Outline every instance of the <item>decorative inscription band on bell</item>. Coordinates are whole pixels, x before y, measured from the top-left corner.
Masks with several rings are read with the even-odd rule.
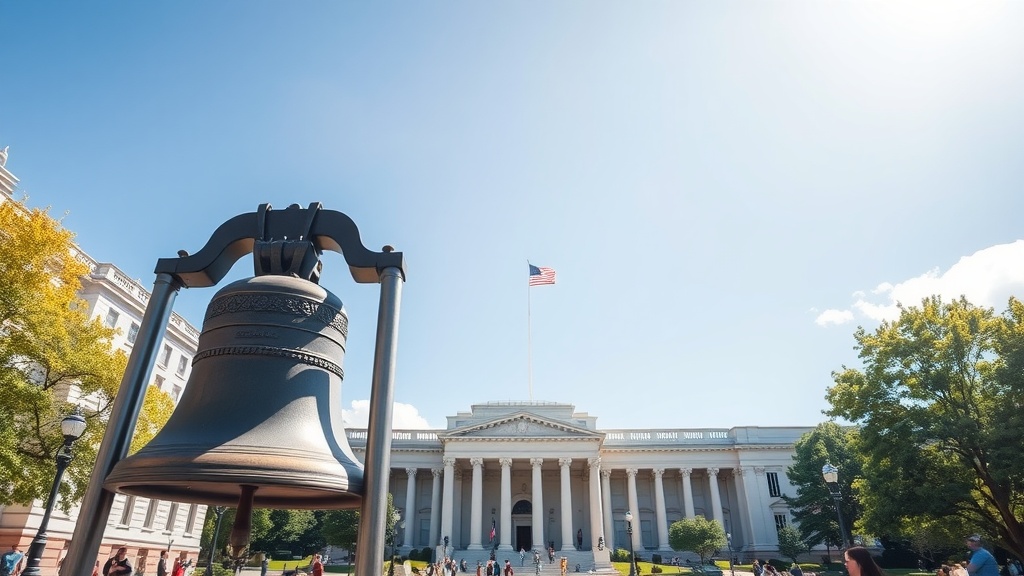
[[[237,356],[244,355],[270,356],[292,360],[326,370],[344,379],[344,373],[341,366],[323,357],[305,351],[267,346],[246,345],[244,346],[229,346],[214,348],[202,351],[196,354],[191,362],[193,366],[199,361],[208,357],[231,355]]]
[[[208,307],[204,322],[223,314],[232,313],[261,312],[271,312],[288,314],[298,317],[308,318],[317,320],[333,328],[347,338],[348,319],[341,311],[325,303],[313,301],[303,298],[279,294],[258,294],[231,294],[223,296],[212,301]]]

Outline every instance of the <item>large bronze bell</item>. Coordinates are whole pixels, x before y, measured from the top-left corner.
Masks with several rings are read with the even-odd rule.
[[[290,509],[333,509],[358,507],[363,493],[363,471],[349,447],[342,421],[342,368],[348,320],[340,299],[311,281],[290,276],[266,275],[231,283],[216,294],[208,307],[190,379],[176,408],[166,425],[141,451],[117,463],[103,484],[107,490],[160,499],[230,506]]]

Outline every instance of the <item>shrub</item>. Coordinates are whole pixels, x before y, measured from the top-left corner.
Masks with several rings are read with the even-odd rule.
[[[424,561],[428,561],[432,560],[433,552],[432,548],[428,547],[424,547],[420,553],[420,559]]]
[[[630,556],[628,550],[621,548],[616,548],[612,555],[612,560],[618,562],[629,562]]]
[[[651,571],[652,574],[659,574],[663,572],[662,567],[656,564],[652,566]]]
[[[662,564],[663,560],[661,554],[660,554],[654,553],[656,554],[652,554],[652,562],[656,564]]]

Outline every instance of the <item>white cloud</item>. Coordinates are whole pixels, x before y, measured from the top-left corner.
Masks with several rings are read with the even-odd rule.
[[[974,304],[1002,310],[1011,295],[1024,295],[1024,239],[1012,243],[992,246],[963,257],[944,272],[936,268],[897,283],[882,282],[870,291],[871,297],[861,290],[854,292],[854,301],[850,306],[862,316],[875,321],[892,320],[899,316],[897,304],[901,303],[906,306],[918,306],[925,297],[939,294],[945,302],[964,296]],[[831,323],[840,324],[838,320],[845,311],[827,310],[816,318],[816,323],[823,326]]]
[[[392,429],[429,429],[434,428],[419,413],[417,408],[413,405],[395,402],[393,406]],[[353,400],[351,404],[351,409],[342,409],[343,421],[346,427],[357,428],[364,428],[368,427],[369,407],[369,400]]]
[[[852,312],[848,310],[827,309],[816,317],[815,321],[818,325],[825,326],[830,324],[840,325],[852,321],[854,317]]]

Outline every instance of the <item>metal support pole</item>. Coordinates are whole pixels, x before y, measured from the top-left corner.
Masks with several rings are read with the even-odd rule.
[[[207,568],[206,576],[212,576],[214,573],[213,567],[221,523],[225,508],[224,506],[215,506],[214,509],[216,516],[215,530],[211,541],[210,552]]]
[[[56,459],[56,472],[47,503],[40,525],[28,551],[26,569],[21,573],[25,576],[40,576],[40,562],[46,546],[48,538],[46,531],[58,493],[59,487],[64,473],[72,458],[70,447],[71,441],[65,440],[64,444],[57,454]]]
[[[828,487],[835,503],[841,537],[841,543],[844,549],[849,549],[851,545],[846,528],[843,514],[841,508],[841,494],[837,483],[834,490],[833,490],[831,485]]]
[[[633,530],[631,521],[627,521],[627,534],[629,542],[630,561],[629,576],[637,576],[635,557],[632,535],[633,535]]]
[[[142,319],[137,339],[133,346],[119,390],[115,398],[104,436],[98,451],[90,482],[82,502],[72,539],[60,572],[61,576],[90,576],[99,550],[115,494],[103,489],[103,481],[116,464],[126,456],[142,404],[146,387],[159,347],[160,342],[171,314],[173,302],[182,283],[174,276],[165,272],[157,275],[151,297]]]
[[[387,267],[380,274],[381,292],[378,315],[375,353],[372,378],[364,469],[364,483],[365,491],[360,510],[359,533],[359,552],[356,558],[355,573],[364,576],[382,574],[387,510],[387,501],[390,461],[393,402],[398,330],[401,290],[403,279],[401,270],[396,267]]]

